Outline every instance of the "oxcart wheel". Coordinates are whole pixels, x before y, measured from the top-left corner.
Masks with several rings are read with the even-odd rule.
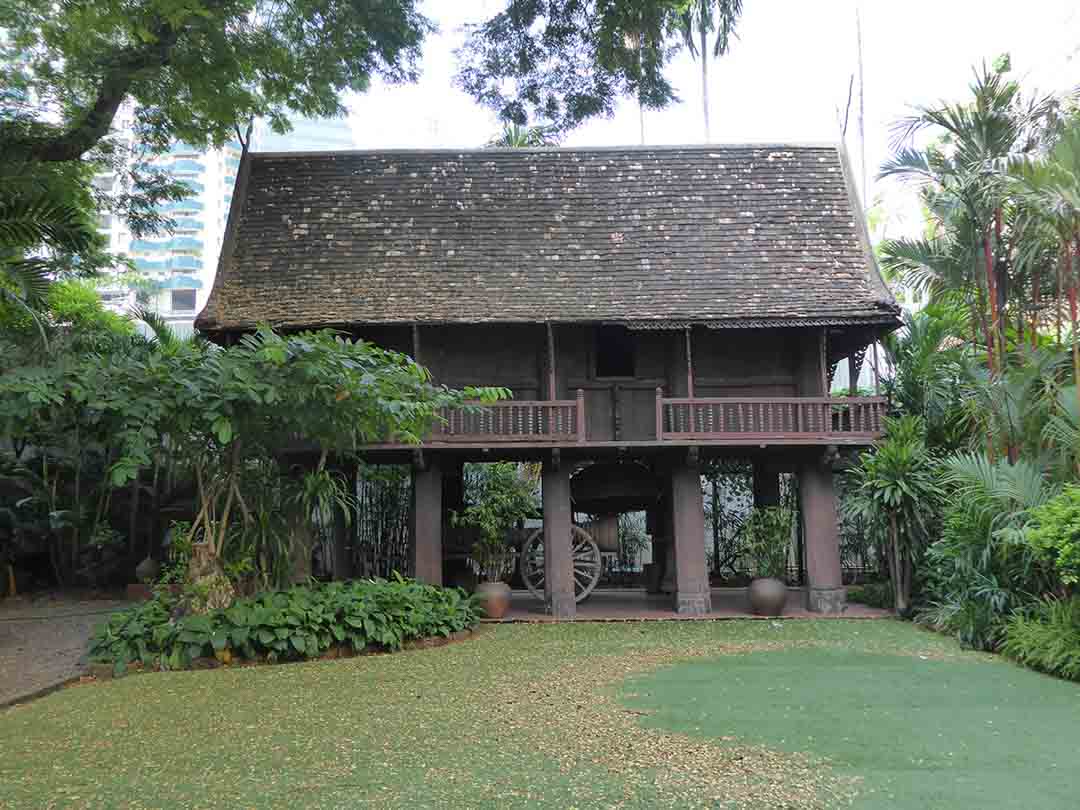
[[[599,549],[588,532],[577,526],[573,526],[571,536],[571,550],[573,566],[575,601],[580,602],[588,597],[598,582],[601,574],[601,558]],[[532,533],[522,547],[520,562],[520,572],[529,592],[542,601],[545,596],[545,561],[543,537],[543,528]]]

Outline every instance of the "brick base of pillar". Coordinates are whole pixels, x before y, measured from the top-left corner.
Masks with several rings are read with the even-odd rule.
[[[576,602],[573,594],[549,594],[547,598],[546,610],[548,614],[559,620],[566,620],[568,621],[576,619]]]
[[[837,615],[843,613],[846,608],[846,588],[808,588],[806,592],[806,605],[808,611],[829,615]]]
[[[703,616],[709,614],[712,609],[710,592],[695,592],[691,593],[677,592],[674,601],[675,612],[680,615],[693,616]]]

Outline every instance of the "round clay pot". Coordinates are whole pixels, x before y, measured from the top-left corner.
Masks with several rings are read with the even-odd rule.
[[[135,571],[136,577],[139,583],[148,584],[152,583],[158,576],[160,572],[160,564],[154,559],[147,557],[136,566]]]
[[[749,587],[749,598],[751,609],[757,615],[778,616],[783,613],[787,598],[787,588],[784,581],[773,578],[757,578],[752,581]]]
[[[476,593],[480,598],[480,603],[487,618],[498,619],[503,617],[510,604],[510,588],[505,582],[485,582],[479,584],[476,589]]]

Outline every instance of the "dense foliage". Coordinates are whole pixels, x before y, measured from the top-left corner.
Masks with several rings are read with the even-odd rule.
[[[743,549],[744,559],[754,577],[766,578],[785,579],[787,570],[788,556],[791,545],[794,516],[791,510],[781,507],[758,507],[753,510],[743,526]]]
[[[927,447],[925,423],[920,417],[908,415],[885,420],[886,437],[873,452],[862,454],[859,465],[851,472],[855,487],[845,502],[845,508],[859,518],[866,531],[874,537],[888,562],[890,577],[894,587],[894,605],[902,615],[910,609],[913,572],[918,559],[933,530],[933,518],[939,498],[934,459]]]
[[[90,660],[113,664],[115,673],[122,674],[133,662],[149,668],[186,669],[197,658],[214,656],[227,664],[235,659],[277,661],[299,660],[319,657],[335,646],[359,652],[369,649],[399,650],[407,641],[435,636],[444,637],[476,626],[480,616],[472,600],[459,590],[438,588],[399,578],[392,581],[380,580],[349,581],[271,591],[236,600],[231,606],[201,614],[189,614],[173,618],[178,603],[164,592],[153,599],[111,615],[90,641]]]
[[[1033,510],[1030,515],[1030,520],[1024,530],[1024,540],[1054,571],[1066,589],[1073,590],[1080,581],[1080,486],[1069,485],[1057,496]]]
[[[881,171],[915,183],[928,218],[923,238],[886,240],[880,248],[886,273],[926,304],[886,341],[888,390],[902,418],[889,420],[886,438],[851,471],[844,510],[859,515],[858,525],[890,542],[876,541],[882,557],[900,556],[889,564],[899,611],[911,606],[919,620],[975,648],[1001,651],[1044,671],[1075,678],[1080,642],[1071,594],[1078,575],[1080,443],[1080,326],[1077,303],[1080,286],[1080,119],[1074,94],[1059,98],[1026,92],[1011,76],[1007,57],[976,70],[969,99],[920,107],[900,124],[897,152]],[[911,603],[900,598],[910,588]],[[902,539],[897,556],[893,538]]]
[[[443,408],[501,397],[507,392],[493,389],[454,391],[432,383],[427,372],[406,356],[326,331],[283,336],[264,328],[223,349],[202,342],[150,341],[131,335],[97,334],[94,341],[80,341],[6,370],[0,380],[0,428],[11,443],[2,474],[24,493],[8,511],[25,522],[23,536],[33,529],[47,537],[57,578],[67,582],[78,569],[81,549],[108,524],[113,496],[124,491],[133,517],[147,485],[152,505],[165,490],[193,489],[195,499],[189,535],[217,568],[228,546],[246,548],[265,585],[282,585],[291,578],[305,579],[313,520],[349,513],[347,483],[328,463],[350,457],[361,443],[387,439],[417,442]],[[306,470],[296,473],[280,461],[286,452],[308,454]],[[135,554],[134,531],[129,532],[129,552]]]
[[[1067,600],[1046,600],[1025,611],[1018,611],[1009,619],[1002,648],[1003,653],[1026,665],[1044,672],[1080,682],[1080,597]]]
[[[535,465],[521,465],[511,462],[469,465],[465,472],[465,505],[463,510],[453,516],[457,524],[478,530],[479,538],[472,546],[473,557],[480,567],[484,581],[495,582],[507,574],[513,558],[511,548],[508,544],[507,532],[538,512],[539,506]]]

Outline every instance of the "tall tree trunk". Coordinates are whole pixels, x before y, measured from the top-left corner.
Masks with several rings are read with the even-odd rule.
[[[708,90],[708,76],[707,65],[708,61],[707,48],[707,33],[705,25],[707,14],[707,7],[703,1],[701,8],[701,16],[699,33],[700,38],[702,92],[704,131],[705,144],[711,142]]]
[[[1077,326],[1078,317],[1077,300],[1077,281],[1075,269],[1073,265],[1074,258],[1067,245],[1066,252],[1066,271],[1068,275],[1069,303],[1070,307],[1071,331],[1070,340],[1071,344],[1074,369],[1074,382],[1077,398],[1078,410],[1080,414],[1080,343],[1078,343]],[[1076,237],[1076,256],[1080,258],[1080,233]]]
[[[904,588],[898,527],[895,511],[889,510],[889,557],[890,577],[893,583],[894,599],[894,605],[897,613],[903,615],[907,609],[907,600]]]
[[[1062,306],[1064,280],[1064,268],[1068,253],[1068,240],[1066,240],[1061,249],[1057,270],[1056,299],[1056,342],[1060,346],[1062,342],[1062,323],[1063,319]]]
[[[1032,278],[1032,315],[1030,328],[1031,332],[1031,346],[1033,350],[1038,349],[1038,322],[1041,304],[1041,275],[1038,268],[1034,268]]]
[[[289,550],[290,572],[290,582],[294,584],[304,584],[310,579],[312,572],[311,562],[314,540],[310,520],[304,515],[302,507],[297,507],[297,511],[290,529],[290,545]]]
[[[990,318],[989,330],[987,335],[988,343],[988,357],[990,370],[992,375],[997,373],[997,338],[999,327],[998,295],[996,273],[994,266],[990,234],[988,230],[984,237],[983,248]]]

